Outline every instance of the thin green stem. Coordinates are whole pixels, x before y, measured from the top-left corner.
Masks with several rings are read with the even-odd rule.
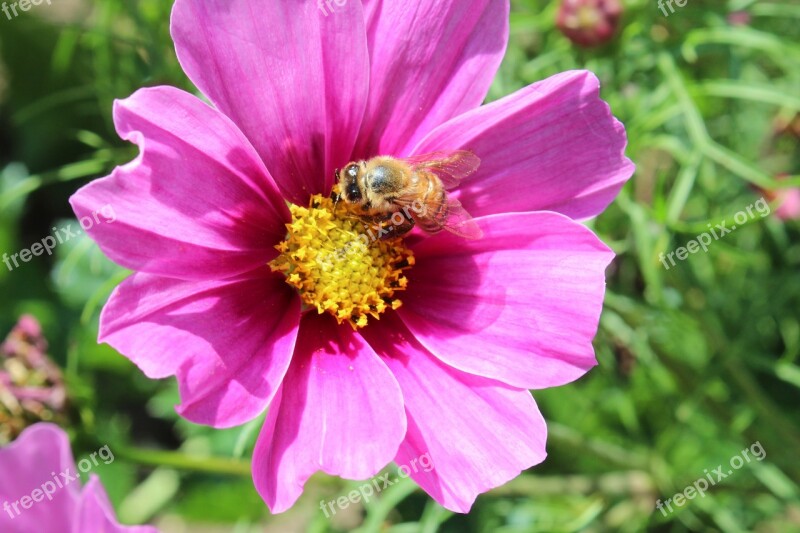
[[[142,449],[138,448],[123,448],[115,451],[118,456],[134,463],[150,466],[162,466],[175,468],[181,470],[217,474],[223,474],[249,477],[251,473],[251,462],[244,460],[218,457],[198,456],[191,456],[180,452]]]

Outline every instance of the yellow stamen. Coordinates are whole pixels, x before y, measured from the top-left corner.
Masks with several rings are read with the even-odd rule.
[[[340,324],[346,321],[355,329],[366,326],[369,315],[379,320],[379,315],[389,308],[396,309],[403,304],[394,294],[406,288],[408,281],[403,272],[415,264],[413,254],[403,243],[403,239],[382,240],[378,238],[377,230],[369,228],[349,211],[344,202],[336,203],[320,194],[311,197],[309,208],[290,204],[292,222],[286,225],[288,232],[287,239],[275,247],[282,253],[269,264],[273,271],[281,271],[286,277],[286,282],[298,290],[304,303],[322,313],[326,311],[332,314]]]

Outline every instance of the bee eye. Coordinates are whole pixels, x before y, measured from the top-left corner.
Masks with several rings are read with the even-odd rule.
[[[362,197],[360,191],[358,187],[354,182],[347,187],[346,192],[347,199],[351,202],[356,202],[360,201]]]
[[[346,170],[347,174],[352,178],[356,178],[358,174],[358,169],[356,165],[350,165]]]

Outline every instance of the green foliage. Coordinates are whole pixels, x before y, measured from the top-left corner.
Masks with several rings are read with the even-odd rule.
[[[603,97],[626,127],[636,174],[607,212],[589,224],[619,255],[608,272],[608,294],[595,345],[600,365],[573,385],[533,393],[549,423],[548,461],[479,499],[467,517],[446,512],[408,482],[393,486],[370,503],[327,520],[319,509],[319,500],[346,495],[355,485],[325,476],[314,476],[299,503],[283,516],[271,517],[251,485],[248,461],[262,420],[221,432],[179,420],[172,407],[179,401],[175,381],[152,382],[110,347],[96,344],[98,314],[111,289],[128,274],[108,261],[86,237],[77,238],[11,272],[0,264],[0,332],[8,331],[20,313],[33,312],[45,326],[54,359],[65,369],[72,399],[72,426],[78,452],[86,454],[108,443],[118,460],[97,470],[122,518],[134,522],[154,520],[168,530],[212,524],[242,532],[259,530],[264,525],[290,530],[567,532],[572,531],[800,531],[800,419],[796,405],[800,386],[800,226],[773,216],[754,217],[736,231],[667,270],[658,259],[759,200],[765,190],[800,186],[800,149],[797,138],[776,131],[800,111],[800,7],[789,1],[693,0],[666,18],[652,0],[628,0],[618,38],[594,51],[575,48],[554,26],[557,1],[513,0],[510,48],[488,99],[493,100],[560,71],[587,67],[600,77]],[[177,64],[168,29],[170,3],[162,0],[95,0],[72,11],[34,12],[0,24],[0,252],[18,250],[75,221],[65,200],[81,185],[135,156],[135,149],[118,139],[111,123],[111,104],[142,86],[168,84],[193,90]],[[654,507],[758,442],[766,453],[666,516]],[[752,16],[748,25],[732,25],[726,17],[739,9]]]

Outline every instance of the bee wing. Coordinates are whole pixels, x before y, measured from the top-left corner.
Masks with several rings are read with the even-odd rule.
[[[401,160],[408,164],[415,170],[423,170],[435,174],[441,181],[445,188],[449,190],[457,186],[463,179],[476,171],[480,165],[480,159],[473,152],[466,150],[440,151],[412,156]]]
[[[472,239],[479,239],[483,236],[483,232],[480,227],[457,199],[448,198],[448,216],[443,228],[448,231],[463,238]]]
[[[427,233],[434,234],[444,229],[456,235],[469,239],[480,239],[483,235],[483,231],[464,208],[462,204],[456,199],[448,197],[446,201],[447,207],[447,218],[443,223],[426,216],[428,210],[436,210],[436,206],[431,204],[424,206],[426,211],[420,214],[412,210],[414,220],[418,225],[422,229]],[[397,205],[406,207],[412,207],[417,198],[415,197],[398,198]]]

